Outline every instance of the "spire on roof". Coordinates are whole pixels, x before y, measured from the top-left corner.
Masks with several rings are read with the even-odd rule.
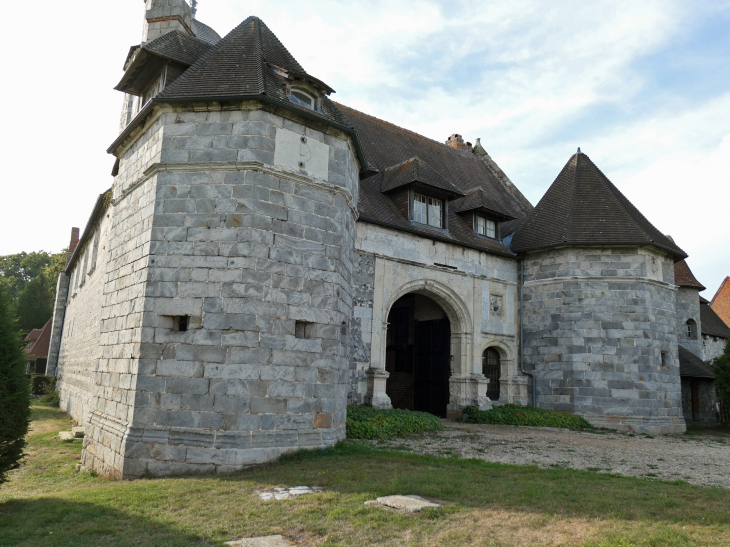
[[[197,17],[196,16],[197,10],[197,4],[198,4],[197,0],[191,0],[191,10],[193,18]]]
[[[516,233],[511,245],[513,252],[525,252],[567,245],[580,246],[600,245],[639,246],[652,246],[669,253],[678,259],[686,258],[686,253],[654,227],[584,153],[576,153],[570,159],[541,200]]]

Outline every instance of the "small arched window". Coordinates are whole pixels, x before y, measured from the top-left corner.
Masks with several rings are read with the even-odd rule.
[[[696,322],[692,319],[688,319],[685,326],[686,332],[687,337],[691,339],[697,339],[697,329]]]
[[[314,110],[316,102],[314,97],[310,94],[302,89],[296,88],[292,88],[289,94],[290,101],[294,103],[309,109]]]
[[[491,401],[497,401],[500,396],[500,387],[501,365],[499,352],[493,348],[487,348],[483,354],[482,362],[483,374],[489,381],[487,395]]]

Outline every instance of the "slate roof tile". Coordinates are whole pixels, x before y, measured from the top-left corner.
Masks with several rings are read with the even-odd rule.
[[[446,192],[455,195],[462,196],[465,194],[426,163],[417,157],[413,157],[399,164],[386,168],[383,178],[382,192],[387,192],[403,186],[418,182]]]
[[[691,270],[685,260],[680,261],[675,263],[674,267],[675,279],[675,284],[681,287],[694,288],[702,291],[706,289],[694,276]]]
[[[715,375],[711,367],[690,351],[679,345],[679,352],[680,374],[681,377],[689,377],[714,379]]]
[[[730,327],[727,326],[712,308],[707,300],[703,298],[700,298],[700,309],[701,333],[704,335],[714,336],[724,338],[730,337]]]
[[[482,188],[477,188],[464,197],[454,201],[452,206],[454,211],[458,213],[479,210],[484,210],[493,213],[497,216],[507,219],[514,219],[514,217],[498,209]]]
[[[426,163],[463,193],[467,194],[480,187],[494,209],[504,212],[515,219],[500,224],[503,237],[511,234],[526,216],[526,209],[504,186],[480,157],[471,152],[458,150],[343,105],[335,103],[339,110],[356,130],[367,162],[379,172],[360,181],[360,220],[416,234],[436,240],[449,242],[484,251],[510,257],[515,256],[501,242],[477,235],[461,215],[455,213],[450,204],[448,214],[448,232],[433,230],[411,223],[395,206],[390,198],[382,192],[384,175],[388,168],[416,157]]]
[[[669,253],[680,259],[687,257],[686,253],[652,225],[610,181],[585,154],[579,152],[572,156],[541,200],[514,236],[511,246],[512,250],[519,253],[568,245],[585,245],[652,246]]]

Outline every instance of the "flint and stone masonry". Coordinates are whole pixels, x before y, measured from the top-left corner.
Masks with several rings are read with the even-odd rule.
[[[595,426],[652,433],[675,433],[684,431],[677,345],[673,259],[648,248],[564,248],[527,254],[524,269],[524,353],[527,370],[533,370],[537,378],[538,405],[544,408],[569,411],[581,415]]]

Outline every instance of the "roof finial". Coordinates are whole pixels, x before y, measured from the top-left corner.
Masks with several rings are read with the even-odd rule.
[[[197,0],[191,0],[191,9],[193,18],[195,18],[197,10]]]
[[[577,149],[577,154],[581,154],[581,150],[579,146]]]

